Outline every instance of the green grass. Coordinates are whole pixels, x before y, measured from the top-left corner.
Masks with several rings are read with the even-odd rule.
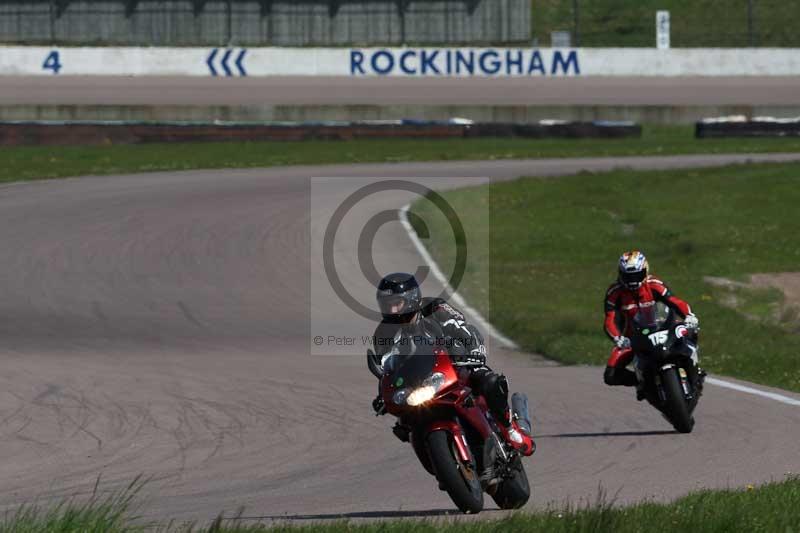
[[[135,508],[134,501],[145,482],[139,476],[125,488],[103,496],[98,493],[96,484],[93,494],[84,500],[74,499],[66,500],[49,507],[36,504],[24,505],[13,511],[7,512],[0,520],[0,533],[66,533],[70,532],[81,533],[103,533],[107,531],[119,533],[130,533],[142,531],[144,526],[135,524],[136,519],[133,515]]]
[[[616,507],[601,495],[594,505],[556,509],[535,513],[516,513],[500,520],[456,522],[448,520],[396,520],[381,522],[356,523],[343,520],[311,525],[293,525],[291,521],[275,524],[264,524],[218,520],[209,525],[168,525],[145,524],[130,515],[130,491],[122,492],[115,501],[77,507],[66,504],[50,509],[30,508],[23,513],[9,514],[0,524],[0,532],[117,533],[139,531],[231,533],[255,533],[273,531],[336,533],[347,531],[366,533],[425,532],[461,533],[520,532],[537,531],[557,533],[611,532],[618,533],[660,531],[691,531],[697,533],[727,533],[731,531],[794,533],[800,531],[800,480],[791,477],[782,482],[738,490],[696,492],[668,504],[643,503],[624,508]]]
[[[655,14],[657,10],[668,10],[671,14],[671,42],[673,47],[796,47],[800,46],[800,34],[796,31],[794,22],[800,20],[800,3],[794,1],[770,0],[752,0],[753,9],[752,40],[748,24],[748,0],[578,0],[580,45],[595,47],[655,47]],[[532,0],[532,32],[541,45],[550,45],[550,31],[558,30],[574,32],[575,19],[573,10],[574,0]]]
[[[617,156],[716,153],[800,152],[800,139],[783,138],[765,139],[717,139],[695,140],[691,126],[646,126],[642,139],[515,139],[383,140],[289,142],[162,144],[73,147],[28,147],[0,148],[0,182],[87,175],[96,175],[209,168],[242,168],[284,165],[374,162],[393,162],[561,157]]]
[[[790,533],[800,531],[800,481],[795,479],[750,490],[697,492],[669,504],[644,503],[624,508],[617,508],[602,500],[587,508],[554,510],[537,513],[518,513],[500,520],[462,522],[398,521],[381,524],[348,525],[334,524],[294,529],[292,531],[335,533],[344,531],[394,533],[406,532],[423,533],[466,533],[523,532],[538,531],[552,533],[574,533],[605,532],[624,533],[660,531],[690,531],[698,533],[726,533],[734,531]],[[251,533],[268,530],[255,527],[249,529],[229,530]]]
[[[488,251],[477,245],[469,249],[470,270],[460,289],[502,331],[528,349],[563,362],[603,365],[611,347],[602,330],[603,300],[607,286],[615,279],[617,258],[624,249],[640,248],[648,255],[653,273],[663,278],[677,295],[689,301],[701,320],[701,362],[709,371],[800,392],[800,336],[776,321],[765,320],[778,294],[770,291],[757,292],[746,301],[745,313],[728,305],[719,289],[703,281],[705,276],[741,279],[749,273],[800,272],[800,164],[736,165],[717,169],[646,172],[619,171],[554,179],[529,178],[444,193],[476,241],[489,240]],[[452,264],[452,236],[448,226],[428,223],[432,234],[428,246],[444,266]],[[414,208],[423,219],[432,220],[434,207],[422,200]],[[473,207],[488,202],[489,220]],[[489,279],[489,294],[476,280]]]

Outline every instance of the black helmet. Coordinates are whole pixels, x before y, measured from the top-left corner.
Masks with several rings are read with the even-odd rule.
[[[417,281],[412,274],[404,273],[394,273],[386,276],[378,283],[376,298],[381,312],[384,318],[402,321],[408,321],[420,309],[421,299],[421,292]]]

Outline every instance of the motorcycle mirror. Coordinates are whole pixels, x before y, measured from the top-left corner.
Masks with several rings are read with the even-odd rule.
[[[371,373],[376,377],[380,379],[383,375],[383,371],[380,363],[376,355],[372,349],[368,349],[367,354],[367,361],[368,367]]]

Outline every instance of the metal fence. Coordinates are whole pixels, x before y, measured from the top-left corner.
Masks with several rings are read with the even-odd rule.
[[[534,41],[544,46],[550,45],[556,32],[565,31],[570,33],[571,44],[575,46],[604,47],[655,47],[655,14],[657,10],[669,10],[671,20],[671,46],[676,47],[800,47],[800,0],[532,0],[532,26]],[[564,37],[556,33],[555,37]]]
[[[229,45],[322,46],[384,44],[493,44],[530,42],[531,0],[162,0],[0,0],[0,42],[29,44],[54,43],[93,45]]]

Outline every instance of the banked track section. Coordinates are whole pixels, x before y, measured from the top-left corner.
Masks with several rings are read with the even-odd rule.
[[[3,371],[0,375],[0,505],[7,508],[24,502],[90,494],[99,475],[102,488],[120,487],[141,474],[150,479],[142,494],[143,514],[151,518],[204,519],[245,506],[245,516],[302,520],[346,516],[357,518],[436,515],[454,508],[416,462],[412,452],[391,435],[389,419],[373,417],[369,405],[376,387],[361,357],[309,356],[309,305],[341,324],[371,332],[369,323],[350,322],[340,302],[311,294],[309,255],[309,178],[320,175],[345,181],[361,177],[419,178],[435,187],[439,177],[510,179],[520,175],[559,175],[624,166],[641,169],[800,159],[795,155],[715,156],[435,163],[200,171],[71,179],[0,186],[0,256],[2,289],[0,331]],[[781,479],[789,471],[797,472],[800,409],[730,389],[711,387],[699,409],[697,430],[689,436],[674,434],[653,410],[632,400],[630,392],[603,386],[599,367],[560,367],[498,347],[490,355],[493,366],[511,376],[512,387],[531,395],[540,450],[527,464],[536,489],[530,506],[595,498],[599,484],[621,504],[646,498],[667,499],[701,487],[723,487]],[[399,223],[382,229],[380,260],[400,265],[419,264],[419,257]],[[378,194],[360,203],[354,221],[339,228],[345,238],[359,231],[358,218],[408,203],[409,193]],[[332,209],[344,199],[335,179],[315,191],[315,201]],[[354,249],[336,248],[337,260],[347,264]]]

